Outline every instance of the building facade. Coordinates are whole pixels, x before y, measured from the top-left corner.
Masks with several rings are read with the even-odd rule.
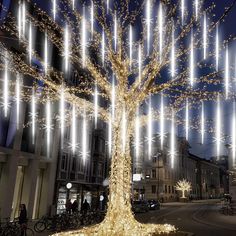
[[[155,135],[153,138],[153,154],[151,158],[148,158],[147,153],[142,153],[143,156],[136,162],[134,156],[134,176],[140,175],[140,178],[134,180],[133,187],[133,198],[136,199],[146,199],[144,200],[158,199],[162,201],[174,201],[179,200],[180,193],[176,191],[175,186],[177,182],[182,179],[187,179],[191,184],[191,190],[187,195],[193,199],[202,199],[219,197],[222,193],[222,187],[220,183],[220,167],[216,164],[210,161],[205,160],[190,153],[189,151],[190,147],[188,142],[184,138],[178,137],[176,139],[176,153],[174,159],[174,166],[172,169],[169,151],[169,135],[167,135],[166,141],[162,149],[160,147],[160,143],[159,136]]]

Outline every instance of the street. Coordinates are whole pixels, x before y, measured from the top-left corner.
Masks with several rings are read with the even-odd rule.
[[[179,230],[193,233],[197,236],[207,236],[211,234],[215,236],[236,236],[236,216],[227,216],[219,213],[220,203],[213,200],[201,201],[189,203],[180,203],[176,202],[172,203],[164,203],[160,210],[152,211],[145,213],[140,213],[136,215],[136,219],[141,222],[146,223],[157,223],[161,224],[166,223],[174,225]]]

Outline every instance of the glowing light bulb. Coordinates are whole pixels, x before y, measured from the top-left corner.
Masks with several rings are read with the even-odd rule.
[[[204,101],[202,101],[202,105],[201,118],[201,144],[204,144],[205,128],[205,118],[204,105]]]
[[[185,122],[185,130],[186,140],[190,139],[189,138],[189,109],[188,105],[189,107],[188,100],[187,98],[186,100],[186,107]]]
[[[149,55],[150,47],[150,36],[151,20],[151,5],[150,0],[147,0],[146,9],[146,19],[147,35],[147,55]]]
[[[140,127],[139,112],[139,108],[137,108],[137,111],[135,121],[135,148],[136,160],[140,159],[139,158],[140,150]]]
[[[75,7],[75,0],[72,0],[72,8],[74,11]]]
[[[7,58],[8,56],[6,51],[5,59],[5,63],[4,68],[5,66],[4,75],[4,92],[3,90],[4,102],[3,106],[4,108],[4,114],[6,118],[8,113],[9,99],[9,86],[8,71],[8,63]]]
[[[159,13],[158,19],[159,31],[159,49],[160,61],[162,58],[163,42],[163,14],[162,5],[160,2]]]
[[[97,127],[98,113],[98,92],[97,83],[95,84],[94,97],[94,112],[95,126],[95,130]]]
[[[105,60],[105,34],[103,29],[102,36],[102,62],[104,66]]]
[[[129,50],[130,64],[130,70],[132,67],[132,52],[133,48],[132,50],[133,42],[133,38],[132,27],[130,24],[129,35]]]
[[[30,21],[29,26],[29,37],[28,42],[29,40],[28,46],[28,50],[29,62],[31,65],[32,57],[32,26]]]
[[[75,108],[75,104],[73,104],[72,109],[72,119],[71,134],[71,145],[73,154],[75,153],[76,147],[76,115]]]
[[[114,25],[114,48],[116,52],[117,50],[117,17],[115,12]]]
[[[174,27],[173,25],[172,32],[172,39],[171,54],[171,77],[173,78],[175,75],[175,38],[174,31]]]
[[[65,66],[65,70],[67,73],[69,69],[69,65],[70,49],[69,34],[69,32],[68,25],[66,25],[64,32],[64,54]]]
[[[229,91],[229,58],[228,45],[226,46],[225,57],[225,91],[226,99],[228,99]]]
[[[216,34],[215,49],[215,55],[216,67],[217,72],[219,68],[219,38],[218,27],[218,23],[217,25],[216,30]]]
[[[138,61],[139,75],[139,84],[141,82],[142,76],[142,53],[141,44],[139,44],[138,55]]]
[[[217,105],[216,121],[216,147],[217,157],[219,158],[221,146],[221,110],[220,101],[220,97],[218,94]]]
[[[55,22],[56,16],[56,0],[53,0],[53,16]]]
[[[191,44],[190,48],[191,46],[190,53],[190,85],[193,86],[194,82],[194,53],[193,38],[193,32],[191,35]]]
[[[174,168],[175,152],[175,123],[174,110],[172,110],[171,128],[170,146],[170,152],[171,166],[172,170]]]
[[[91,28],[91,36],[93,39],[94,27],[94,5],[92,0],[91,1],[91,10],[90,14]]]
[[[150,161],[152,154],[152,111],[151,96],[149,98],[149,104],[148,119],[148,155]]]
[[[20,102],[21,96],[20,98],[21,88],[20,76],[21,75],[17,74],[16,85],[16,115],[17,119],[16,117],[17,123],[17,129],[19,129],[19,123],[20,107]]]
[[[163,94],[161,94],[161,100],[160,115],[160,136],[161,150],[163,150],[164,140],[164,135],[165,125],[164,121],[165,123],[164,116],[164,101]]]
[[[81,44],[82,48],[82,63],[83,67],[85,67],[86,61],[86,24],[85,11],[85,7],[83,7],[83,11],[82,26],[82,40]]]
[[[32,91],[31,106],[31,115],[32,121],[31,119],[32,125],[32,142],[34,145],[35,141],[35,134],[36,118],[36,101],[35,94],[35,90],[33,87]]]
[[[204,23],[203,28],[203,46],[204,60],[206,59],[207,53],[207,25],[206,12],[204,12],[204,20],[203,25]]]
[[[86,111],[84,110],[83,118],[83,122],[82,137],[82,158],[84,162],[85,163],[87,155],[87,124],[86,115]]]
[[[48,64],[48,47],[47,34],[45,33],[44,48],[44,68],[45,74],[47,74]]]

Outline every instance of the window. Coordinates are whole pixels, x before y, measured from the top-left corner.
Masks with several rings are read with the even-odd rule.
[[[156,185],[153,185],[151,186],[152,190],[152,194],[155,194],[156,192]]]
[[[75,157],[71,157],[73,158],[72,161],[72,171],[75,172],[76,170],[76,158]]]
[[[171,186],[168,186],[168,193],[171,193]]]
[[[156,169],[152,169],[152,178],[156,178]]]
[[[167,185],[165,185],[165,193],[167,193]]]
[[[172,186],[172,193],[174,193],[174,186]]]

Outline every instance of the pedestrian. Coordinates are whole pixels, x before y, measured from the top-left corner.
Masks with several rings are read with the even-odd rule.
[[[27,224],[27,212],[25,204],[20,204],[20,208],[19,221],[20,226],[21,230],[21,236],[24,236],[26,232]]]
[[[72,205],[71,208],[73,213],[76,213],[78,210],[78,202],[79,201],[75,200]]]
[[[66,208],[66,212],[70,214],[71,212],[72,205],[71,200],[72,199],[68,199],[66,202],[65,206]]]
[[[90,206],[86,199],[85,199],[83,205],[82,203],[82,208],[81,208],[83,216],[84,214],[85,216],[90,208]]]

